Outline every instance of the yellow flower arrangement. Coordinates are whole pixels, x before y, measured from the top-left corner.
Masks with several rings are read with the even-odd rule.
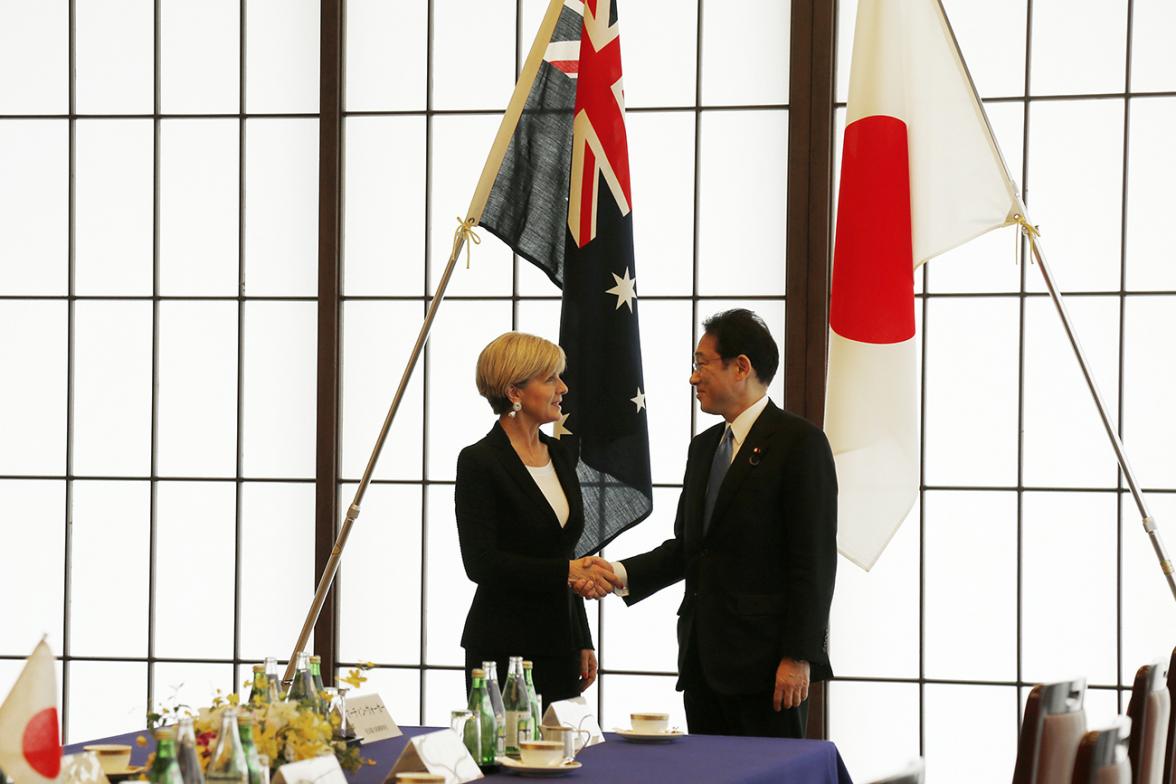
[[[333,754],[345,771],[352,772],[371,762],[362,758],[358,746],[336,737],[339,721],[338,715],[324,716],[312,708],[293,702],[280,702],[255,705],[242,703],[238,694],[224,695],[218,690],[210,706],[199,708],[195,713],[186,706],[164,708],[148,716],[151,726],[187,715],[192,717],[196,738],[197,751],[202,767],[206,767],[215,748],[223,714],[226,709],[233,708],[241,715],[251,715],[254,721],[253,741],[258,753],[269,757],[271,773],[287,763]]]

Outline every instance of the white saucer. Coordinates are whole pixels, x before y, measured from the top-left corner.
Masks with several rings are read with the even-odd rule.
[[[614,731],[623,738],[630,741],[654,743],[661,742],[668,742],[678,738],[682,737],[686,734],[683,730],[676,728],[672,728],[659,732],[641,732],[631,729],[623,729],[619,728]]]
[[[121,770],[104,772],[109,781],[114,782],[123,781],[147,772],[147,766],[131,766]]]
[[[499,756],[495,760],[505,770],[522,775],[533,776],[558,776],[565,775],[583,766],[575,760],[552,766],[530,766],[512,758]]]

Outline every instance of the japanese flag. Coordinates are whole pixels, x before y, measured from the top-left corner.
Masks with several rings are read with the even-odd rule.
[[[836,461],[839,488],[838,545],[842,554],[866,570],[872,567],[917,498],[919,479],[913,278],[916,266],[992,229],[1011,224],[1023,210],[939,0],[860,0],[857,13],[842,161],[830,303],[830,338],[825,427]]]
[[[56,780],[61,768],[62,750],[60,738],[54,658],[47,644],[42,640],[28,659],[16,682],[0,707],[0,769],[18,784],[52,781]]]

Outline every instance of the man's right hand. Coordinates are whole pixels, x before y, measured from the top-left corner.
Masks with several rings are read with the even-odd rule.
[[[624,588],[621,580],[614,572],[611,565],[607,560],[593,556],[587,556],[580,559],[569,562],[568,583],[576,593],[585,598],[594,599],[599,599],[611,593],[614,588]]]

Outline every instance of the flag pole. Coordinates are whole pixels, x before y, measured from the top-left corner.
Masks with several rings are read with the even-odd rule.
[[[1102,422],[1141,517],[1144,530],[1149,538],[1171,592],[1176,600],[1176,577],[1173,565],[1168,555],[1155,520],[1151,515],[1129,462],[1122,443],[1110,419],[1106,407],[1072,325],[1068,312],[1055,284],[1053,277],[1040,246],[1039,232],[1025,219],[1026,211],[1020,196],[1015,195],[1018,214],[1011,215],[1008,223],[1017,223],[1028,240],[1032,254],[1039,268],[1099,413]],[[953,44],[953,49],[960,65],[968,80],[974,105],[987,130],[987,136],[1012,192],[1016,193],[1005,161],[969,70],[941,0],[937,0],[940,16]]]
[[[1064,303],[1056,287],[1053,277],[1041,248],[1037,230],[1026,222],[1021,222],[1022,233],[1028,238],[1031,251],[1043,277],[1046,287],[1058,313],[1067,337],[1074,352],[1104,427],[1141,517],[1144,530],[1148,536],[1174,598],[1176,600],[1176,576],[1156,523],[1148,508],[1126,454],[1122,442],[1111,421],[1107,409],[1074,330]]]
[[[293,677],[299,652],[304,650],[334,580],[342,554],[386,439],[418,360],[427,342],[436,315],[463,247],[468,248],[467,242],[481,242],[473,231],[481,217],[492,186],[505,155],[564,4],[564,0],[551,0],[528,55],[473,194],[467,216],[456,231],[451,253],[429,305],[424,320],[362,477],[337,535],[329,558],[319,579],[313,599],[288,662],[283,681],[290,681]]]

